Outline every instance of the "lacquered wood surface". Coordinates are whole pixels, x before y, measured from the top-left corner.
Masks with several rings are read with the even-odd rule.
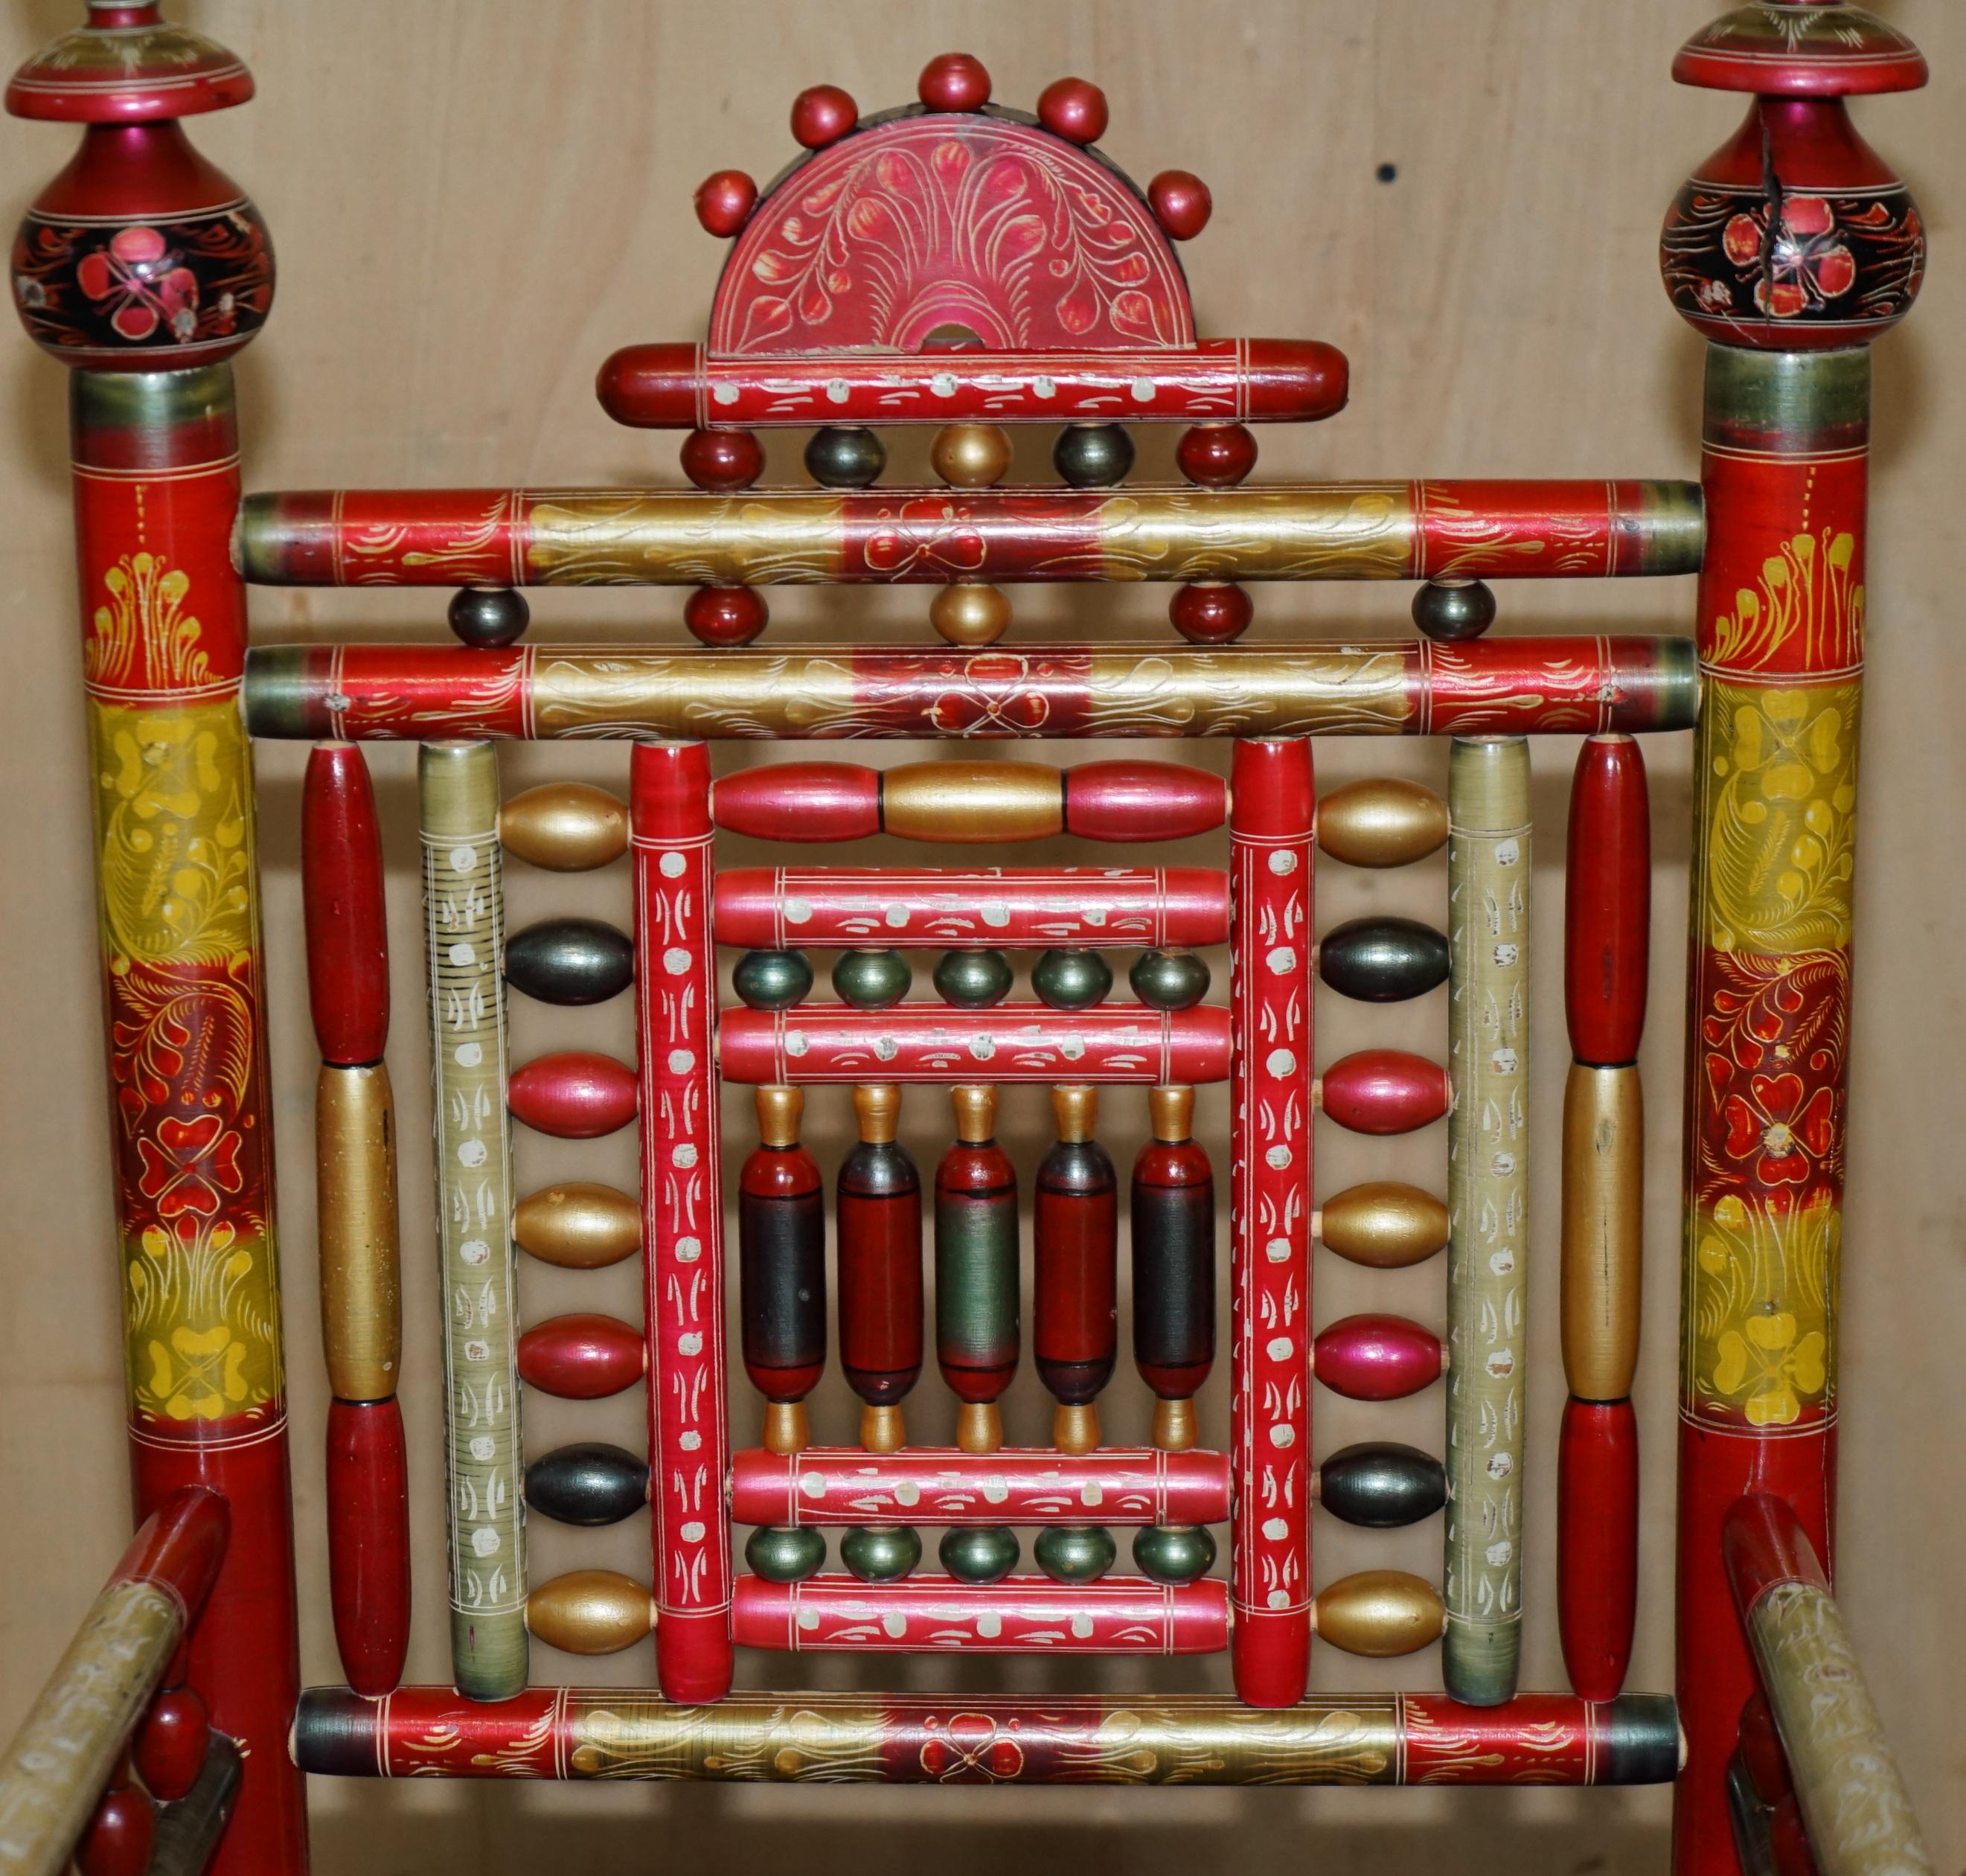
[[[358,1691],[373,1697],[388,1693],[399,1681],[408,1646],[412,1604],[408,1461],[400,1408],[393,1397],[359,1404],[337,1399],[330,1404],[326,1466],[330,1590],[338,1652],[346,1680]]]
[[[388,949],[383,894],[383,861],[373,789],[363,752],[353,744],[324,743],[311,753],[303,787],[301,839],[303,899],[307,931],[309,996],[317,1039],[324,1059],[343,1066],[375,1062],[381,1058],[389,1024]]]

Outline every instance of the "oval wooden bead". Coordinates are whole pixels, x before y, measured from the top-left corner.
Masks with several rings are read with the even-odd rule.
[[[1228,814],[1227,786],[1223,778],[1184,765],[1143,761],[1100,761],[1079,764],[1064,771],[1065,828],[1075,836],[1103,841],[1154,842],[1202,834],[1222,825]]]
[[[858,117],[857,105],[850,95],[838,86],[821,84],[802,91],[794,101],[789,120],[794,139],[808,149],[818,149],[833,143],[855,127]]]
[[[1566,1404],[1561,1425],[1558,1471],[1558,1619],[1564,1659],[1573,1691],[1587,1701],[1607,1701],[1620,1693],[1629,1667],[1637,1606],[1639,1491],[1639,1449],[1636,1415],[1629,1400],[1597,1404],[1573,1399]]]
[[[575,1313],[549,1319],[524,1332],[517,1346],[517,1366],[521,1378],[528,1385],[560,1398],[584,1400],[604,1398],[617,1394],[640,1379],[645,1371],[647,1352],[641,1331],[618,1318],[591,1313]]]
[[[634,1119],[639,1098],[633,1072],[615,1059],[592,1052],[564,1051],[540,1056],[517,1069],[511,1077],[508,1090],[508,1104],[514,1116],[533,1130],[556,1137],[574,1139],[598,1138],[617,1131]]]
[[[1200,178],[1184,170],[1171,169],[1157,174],[1148,185],[1148,200],[1157,221],[1170,238],[1179,241],[1193,239],[1204,230],[1212,213],[1212,195]]]
[[[311,1012],[321,1052],[327,1062],[350,1066],[376,1062],[384,1053],[390,1017],[388,947],[382,848],[372,787],[363,752],[353,743],[325,743],[311,751],[303,787],[301,862],[304,915]]]
[[[1445,1116],[1452,1104],[1450,1078],[1443,1066],[1407,1052],[1377,1049],[1355,1052],[1329,1065],[1319,1078],[1315,1089],[1320,1111],[1349,1130],[1377,1136],[1415,1131]]]
[[[642,1220],[638,1201],[614,1188],[600,1184],[569,1181],[540,1189],[521,1200],[513,1214],[512,1236],[521,1249],[542,1262],[563,1268],[595,1269],[614,1265],[634,1255],[642,1246]]]
[[[1424,1580],[1404,1571],[1380,1569],[1361,1571],[1339,1580],[1317,1594],[1313,1604],[1313,1632],[1321,1640],[1349,1654],[1372,1658],[1395,1657],[1413,1652],[1439,1639],[1445,1624],[1445,1611],[1438,1591]]]
[[[763,447],[753,431],[733,428],[700,428],[689,432],[679,451],[680,466],[693,485],[708,493],[734,493],[753,485],[763,472]]]
[[[135,1768],[153,1797],[163,1803],[174,1802],[191,1791],[204,1765],[210,1743],[209,1716],[204,1701],[192,1688],[180,1687],[159,1694],[141,1723],[133,1740],[132,1756]]]
[[[740,585],[706,585],[694,589],[684,604],[684,622],[687,630],[702,644],[715,648],[739,646],[752,642],[762,633],[769,621],[769,606],[763,596],[753,588]]]
[[[150,1796],[140,1786],[127,1784],[105,1794],[98,1803],[75,1849],[74,1864],[80,1876],[143,1876],[149,1867],[156,1839],[157,1822],[156,1807]]]
[[[1381,915],[1349,920],[1328,931],[1317,947],[1320,978],[1332,989],[1355,1001],[1379,1003],[1405,1001],[1426,994],[1445,981],[1449,969],[1449,946],[1445,935],[1421,922],[1405,917]]]
[[[374,1401],[395,1394],[401,1368],[401,1294],[395,1112],[386,1065],[379,1061],[371,1065],[344,1067],[324,1062],[318,1071],[316,1107],[317,1241],[323,1346],[330,1390],[344,1401]]]
[[[1755,1795],[1766,1805],[1778,1804],[1793,1794],[1793,1781],[1767,1694],[1758,1691],[1744,1704],[1739,1721],[1739,1748]]]
[[[1445,1247],[1450,1233],[1447,1206],[1436,1197],[1409,1185],[1393,1181],[1368,1181],[1348,1188],[1325,1201],[1318,1217],[1318,1235],[1328,1249],[1354,1263],[1375,1268],[1403,1268],[1424,1261]]]
[[[1445,801],[1436,791],[1400,777],[1376,777],[1358,779],[1333,791],[1317,803],[1315,836],[1321,851],[1346,865],[1374,869],[1397,867],[1416,862],[1441,849],[1449,836],[1449,817]]]
[[[1362,1442],[1345,1447],[1328,1456],[1318,1469],[1317,1503],[1342,1522],[1361,1527],[1380,1529],[1404,1526],[1419,1521],[1444,1507],[1446,1494],[1445,1471],[1441,1461],[1413,1447],[1392,1442]]]
[[[604,867],[627,852],[630,833],[627,804],[604,789],[583,783],[562,782],[530,788],[504,801],[498,813],[498,831],[504,849],[532,865],[554,872],[581,872]]]
[[[1064,788],[1059,770],[1035,763],[952,761],[904,764],[885,771],[880,782],[879,800],[881,827],[890,834],[909,840],[985,844],[1039,840],[1061,832],[1064,824]]]
[[[724,778],[713,785],[711,807],[716,825],[727,830],[776,842],[836,841],[869,836],[881,830],[881,772],[860,765],[836,761],[764,764]]]
[[[991,88],[990,76],[981,61],[968,53],[952,53],[939,55],[929,61],[918,77],[917,95],[922,104],[931,111],[946,112],[976,112],[989,102]]]
[[[1644,761],[1636,740],[1628,736],[1593,736],[1584,742],[1573,779],[1565,872],[1565,1002],[1572,1050],[1578,1061],[1597,1065],[1623,1065],[1636,1060],[1645,1022],[1649,977],[1651,864],[1649,796]]]
[[[1105,94],[1096,85],[1072,76],[1054,80],[1039,94],[1036,111],[1044,127],[1056,134],[1080,144],[1091,144],[1104,134],[1110,118]]]
[[[1239,485],[1252,471],[1258,458],[1258,444],[1251,430],[1238,424],[1199,424],[1184,431],[1176,449],[1177,465],[1185,479],[1198,486],[1223,489]]]
[[[607,1001],[625,991],[633,981],[633,943],[626,933],[600,920],[566,917],[540,921],[513,934],[507,942],[504,962],[506,979],[514,988],[538,1001],[562,1006],[586,1006]]]
[[[759,192],[755,182],[747,173],[734,169],[714,171],[699,185],[694,195],[694,207],[698,221],[706,231],[719,238],[731,238],[742,230],[756,205]]]
[[[1328,1326],[1314,1340],[1313,1371],[1317,1378],[1337,1394],[1355,1400],[1383,1401],[1401,1398],[1420,1391],[1439,1377],[1442,1369],[1442,1345],[1439,1336],[1408,1319],[1370,1312],[1346,1317]]]
[[[559,1448],[530,1462],[524,1471],[524,1495],[528,1508],[562,1523],[597,1528],[618,1523],[646,1506],[649,1500],[649,1468],[648,1462],[615,1445],[587,1441]]]
[[[1560,1309],[1562,1358],[1569,1391],[1581,1400],[1621,1401],[1631,1393],[1639,1343],[1642,1266],[1644,1136],[1642,1086],[1637,1067],[1591,1068],[1574,1062],[1566,1079],[1563,1108]]]
[[[363,1404],[333,1400],[328,1414],[325,1475],[330,1603],[338,1649],[347,1683],[357,1694],[378,1697],[398,1684],[408,1643],[411,1606],[408,1469],[404,1426],[398,1403],[393,1397]]]
[[[656,1606],[647,1588],[617,1571],[588,1568],[567,1573],[532,1588],[526,1600],[526,1625],[530,1633],[562,1652],[585,1655],[617,1653],[647,1637],[656,1624]]]

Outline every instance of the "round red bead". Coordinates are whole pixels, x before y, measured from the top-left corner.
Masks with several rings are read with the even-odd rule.
[[[918,95],[922,103],[931,111],[975,112],[989,101],[991,87],[989,73],[980,61],[968,53],[952,53],[937,56],[923,68],[918,81]]]
[[[837,86],[822,85],[810,87],[796,97],[791,111],[791,129],[795,140],[805,147],[817,150],[833,143],[854,127],[858,118],[858,107],[851,95]]]
[[[1086,81],[1068,77],[1053,81],[1039,95],[1037,108],[1041,123],[1053,134],[1082,144],[1093,143],[1106,131],[1109,120],[1107,102],[1101,89]]]
[[[203,1700],[195,1691],[185,1687],[159,1694],[135,1736],[133,1753],[134,1765],[148,1790],[160,1801],[172,1802],[185,1796],[192,1787],[204,1765],[209,1743],[208,1717]]]
[[[1191,172],[1172,169],[1155,176],[1148,187],[1149,201],[1157,219],[1170,238],[1185,241],[1198,235],[1206,226],[1212,213],[1212,197],[1206,185]]]
[[[695,211],[701,225],[711,235],[727,238],[739,234],[748,220],[759,197],[756,185],[749,175],[740,170],[727,169],[715,172],[699,185],[694,198]]]
[[[1198,425],[1184,432],[1177,448],[1177,466],[1190,482],[1207,488],[1227,488],[1240,484],[1254,469],[1259,448],[1252,431],[1239,424]]]
[[[709,492],[727,493],[747,488],[757,481],[763,469],[762,448],[753,432],[733,429],[700,429],[691,431],[685,439],[679,456],[685,475],[696,488]]]
[[[1197,583],[1187,584],[1177,588],[1170,601],[1170,617],[1183,637],[1194,643],[1218,644],[1232,641],[1246,630],[1253,616],[1253,604],[1243,588],[1233,583]]]
[[[107,1794],[99,1803],[76,1849],[75,1863],[82,1876],[140,1876],[149,1865],[156,1836],[156,1815],[152,1798],[138,1786],[127,1785]]]
[[[744,587],[701,587],[692,592],[685,607],[685,623],[691,633],[705,646],[731,647],[746,644],[762,633],[767,621],[768,609],[764,598],[753,589]]]

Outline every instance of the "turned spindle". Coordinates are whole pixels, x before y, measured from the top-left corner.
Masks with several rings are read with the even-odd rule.
[[[894,1085],[855,1087],[852,1099],[860,1136],[838,1174],[836,1213],[839,1293],[839,1339],[843,1373],[863,1405],[861,1442],[871,1451],[893,1451],[905,1442],[901,1404],[919,1378],[924,1355],[920,1179],[913,1159],[896,1137],[901,1091]]]
[[[943,1378],[961,1403],[956,1442],[965,1452],[992,1452],[1003,1443],[998,1402],[1014,1375],[1020,1352],[1020,1222],[1015,1170],[994,1138],[997,1091],[986,1085],[961,1085],[951,1091],[957,1137],[938,1165],[935,1183],[936,1354]]]
[[[1059,1136],[1039,1167],[1034,1207],[1034,1359],[1039,1377],[1058,1403],[1054,1440],[1062,1451],[1087,1452],[1100,1444],[1096,1398],[1111,1378],[1117,1357],[1117,1204],[1116,1172],[1107,1153],[1094,1137],[1097,1113],[1097,1091],[1088,1086],[1055,1087],[1051,1097]]]
[[[799,1142],[804,1097],[795,1088],[766,1085],[753,1091],[759,1142],[741,1168],[738,1210],[741,1348],[746,1375],[768,1403],[762,1443],[775,1453],[796,1452],[809,1442],[804,1402],[823,1372],[826,1353],[826,1288],[823,1184],[817,1165]]]

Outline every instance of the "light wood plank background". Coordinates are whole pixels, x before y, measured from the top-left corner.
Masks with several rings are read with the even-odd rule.
[[[804,84],[830,79],[872,109],[910,98],[930,54],[953,46],[987,60],[998,97],[1029,105],[1052,76],[1095,78],[1112,103],[1106,150],[1141,179],[1191,166],[1209,179],[1214,224],[1186,251],[1208,333],[1321,336],[1354,361],[1354,401],[1332,423],[1264,440],[1265,473],[1684,475],[1694,472],[1700,347],[1665,305],[1655,269],[1661,215],[1682,176],[1734,127],[1736,103],[1668,82],[1672,50],[1702,20],[1704,0],[186,0],[191,21],[243,53],[256,71],[256,105],[195,124],[199,146],[243,182],[274,230],[279,298],[240,371],[249,485],[676,479],[672,441],[611,427],[594,404],[601,357],[633,340],[701,331],[722,249],[696,227],[695,181],[714,167],[770,175],[792,154],[785,114]],[[1842,1594],[1942,1871],[1966,1865],[1966,1749],[1958,1720],[1966,1480],[1958,1349],[1966,1317],[1958,711],[1966,307],[1953,214],[1961,168],[1966,15],[1955,0],[1884,0],[1932,57],[1938,82],[1858,109],[1861,124],[1912,178],[1936,250],[1923,305],[1877,351],[1879,437],[1845,1276]],[[11,1729],[127,1529],[87,811],[66,490],[63,372],[16,340],[0,360],[0,586],[12,677],[0,688],[0,875],[11,881],[0,981],[0,1730]],[[318,1785],[317,1867],[327,1873],[932,1869],[947,1874],[1300,1866],[1621,1876],[1665,1862],[1665,1794],[988,1791]],[[301,750],[260,756],[306,1675],[338,1678],[327,1615],[318,1456],[324,1407],[314,1299],[309,1035],[298,921],[295,824]],[[1645,1056],[1653,1110],[1642,1381],[1645,1591],[1632,1685],[1669,1687],[1675,1268],[1687,740],[1651,743],[1658,839],[1652,1023]],[[433,1268],[410,750],[374,751],[395,933],[410,1359],[404,1388],[417,1505],[414,1678],[444,1674]],[[1552,1597],[1562,829],[1572,744],[1536,749],[1538,937],[1543,962],[1534,1045],[1544,1118],[1536,1165],[1533,1452],[1525,1685],[1562,1684]],[[1690,630],[1690,583],[1505,591],[1503,629]],[[262,642],[332,627],[441,636],[440,595],[260,594]],[[1404,630],[1405,589],[1259,588],[1259,633]],[[1020,598],[1019,627],[1033,633],[1162,630],[1160,593],[1053,591]],[[1373,1275],[1321,1258],[1320,1320],[1362,1307],[1439,1318],[1439,1270]],[[680,594],[541,596],[542,633],[679,630]],[[858,634],[881,622],[917,635],[920,595],[806,594],[774,601],[776,630]],[[1438,1392],[1391,1408],[1317,1401],[1319,1450],[1388,1436],[1439,1449]],[[1218,1684],[1220,1665],[1027,1664],[983,1681],[1028,1688]],[[1439,1187],[1438,1133],[1413,1142],[1323,1141],[1322,1189],[1385,1174]],[[1437,1525],[1391,1537],[1318,1522],[1320,1580],[1371,1562],[1438,1573]],[[1439,1050],[1439,998],[1399,1011],[1352,1010],[1326,1000],[1320,1055],[1371,1041]],[[1439,917],[1445,873],[1351,878],[1327,868],[1321,914],[1378,906]],[[535,1525],[535,1570],[646,1565],[639,1525],[597,1536]],[[633,1186],[627,1144],[523,1143],[522,1185],[585,1176]],[[604,1275],[524,1272],[527,1314],[634,1304],[635,1267]],[[565,1014],[521,1011],[518,1052],[582,1043],[631,1050],[626,1005]],[[513,915],[581,908],[627,917],[625,880],[562,882],[514,869]],[[528,1402],[529,1446],[608,1436],[638,1444],[637,1409]],[[66,156],[65,132],[0,124],[0,176],[21,207]],[[1390,769],[1444,779],[1438,746],[1323,745],[1323,779]],[[625,778],[625,753],[604,749],[517,752],[508,787],[554,775]],[[1383,1666],[1319,1652],[1323,1686],[1438,1684],[1432,1655]],[[8,62],[73,18],[70,0],[18,0],[3,9]],[[535,1650],[537,1678],[646,1678],[646,1655],[588,1667]],[[856,1665],[746,1664],[751,1683],[845,1684]],[[1043,1101],[1014,1098],[1009,1133],[1027,1178],[1043,1147]],[[1104,1133],[1123,1168],[1143,1134],[1144,1102],[1109,1098]],[[939,1099],[917,1095],[907,1134],[926,1167],[948,1138]],[[809,1138],[836,1165],[849,1128],[844,1101],[814,1098]],[[1146,1408],[1123,1365],[1108,1422],[1117,1436],[1144,1434]],[[953,1664],[881,1662],[866,1679],[940,1685]],[[1041,1390],[1021,1377],[1012,1436],[1036,1436]],[[931,1378],[917,1423],[939,1431],[948,1408]],[[814,1417],[849,1426],[836,1379]],[[731,1104],[730,1138],[749,1138],[748,1102]]]

